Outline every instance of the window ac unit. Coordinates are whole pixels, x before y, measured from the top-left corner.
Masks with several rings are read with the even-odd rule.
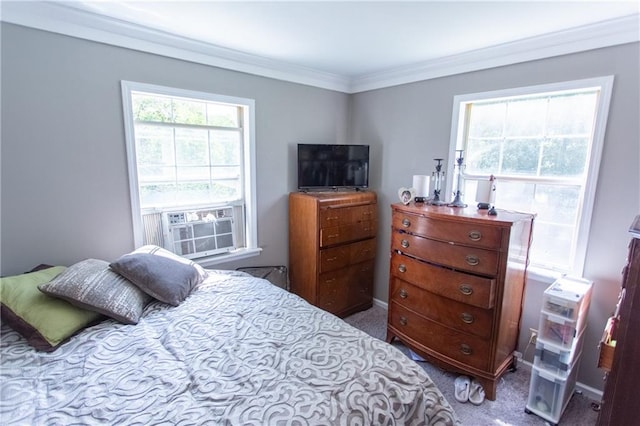
[[[231,251],[236,248],[236,241],[233,210],[232,206],[226,208],[163,212],[162,217],[164,236],[164,244],[165,248],[177,254],[190,259],[198,258]]]

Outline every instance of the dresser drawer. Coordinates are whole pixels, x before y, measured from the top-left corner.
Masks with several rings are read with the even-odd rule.
[[[492,333],[492,319],[493,311],[479,308],[471,305],[467,305],[426,291],[407,282],[394,278],[391,282],[390,294],[391,300],[431,320],[456,329],[466,333],[470,333],[482,338],[488,339]]]
[[[375,258],[376,241],[375,237],[370,239],[349,244],[320,250],[320,273],[338,269],[354,263],[358,263]]]
[[[377,223],[374,221],[365,221],[347,225],[325,228],[320,229],[320,247],[326,247],[358,240],[369,238],[375,236]]]
[[[473,247],[469,247],[437,241],[405,233],[392,232],[392,250],[397,250],[426,261],[457,269],[485,275],[493,276],[497,274],[498,268],[499,252]]]
[[[419,261],[392,251],[391,258],[391,277],[397,277],[427,291],[467,304],[487,309],[493,307],[495,302],[495,279],[485,278],[460,272]]]
[[[377,204],[363,204],[365,205],[349,206],[322,207],[320,210],[320,226],[321,228],[352,224],[365,221],[373,221],[377,220]]]
[[[344,268],[320,274],[318,279],[317,296],[317,306],[325,310],[333,313],[337,313],[351,306],[354,300],[363,301],[366,297],[368,302],[371,302],[372,289],[373,283],[374,261],[370,260]]]
[[[502,241],[502,229],[486,225],[447,221],[399,212],[393,212],[392,225],[395,229],[437,240],[476,247],[480,247],[494,249],[501,247]]]
[[[399,334],[404,335],[426,347],[440,354],[475,368],[484,370],[488,368],[490,351],[490,342],[474,335],[463,333],[424,318],[399,304],[392,301],[389,306],[390,310],[389,319],[390,324]]]

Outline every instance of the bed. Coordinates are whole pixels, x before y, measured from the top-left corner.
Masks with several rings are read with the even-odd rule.
[[[146,305],[137,324],[125,324],[108,318],[82,330],[52,352],[35,351],[23,337],[3,322],[0,349],[1,364],[0,417],[2,424],[135,424],[324,425],[449,425],[458,423],[455,413],[435,385],[421,368],[395,348],[352,327],[340,319],[271,284],[266,280],[238,271],[206,270],[206,276],[177,307],[153,300]]]

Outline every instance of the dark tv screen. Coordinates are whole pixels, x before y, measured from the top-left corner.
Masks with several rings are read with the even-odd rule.
[[[298,144],[298,189],[327,188],[368,188],[369,153],[369,145],[321,144]]]

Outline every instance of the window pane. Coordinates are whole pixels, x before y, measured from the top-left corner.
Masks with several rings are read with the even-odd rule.
[[[206,130],[177,128],[175,131],[176,138],[175,142],[176,148],[176,163],[179,165],[209,165],[209,156],[208,135]]]
[[[165,122],[172,122],[172,108],[171,99],[169,98],[158,96],[149,96],[132,92],[133,120]]]
[[[241,146],[240,133],[237,131],[211,131],[210,133],[212,142],[211,147],[211,164],[218,165],[239,165],[241,156]]]
[[[549,176],[581,177],[585,171],[589,141],[585,136],[584,138],[557,138],[551,139],[545,142],[541,161],[541,176]]]
[[[592,131],[594,119],[594,115],[597,99],[597,93],[583,93],[554,97],[550,98],[549,108],[547,134],[552,135],[564,135],[575,134],[590,135]]]
[[[213,179],[239,179],[240,175],[240,167],[236,166],[226,167],[221,167],[212,167],[211,171]]]
[[[153,183],[172,183],[176,181],[176,168],[173,166],[138,166],[138,177],[140,184]]]
[[[523,175],[536,176],[538,167],[539,150],[541,142],[535,139],[516,140],[508,139],[504,142],[502,167],[499,173],[514,175]]]
[[[175,163],[173,140],[173,131],[171,128],[143,125],[139,125],[135,126],[137,163],[140,165],[171,165]]]
[[[500,152],[501,140],[469,139],[465,156],[466,172],[474,174],[496,174],[500,159]]]
[[[174,115],[174,122],[184,124],[197,124],[202,125],[206,124],[206,102],[191,101],[176,99],[173,101]]]
[[[235,106],[219,104],[207,104],[207,124],[215,126],[232,127],[239,127],[239,123],[238,119],[239,115],[239,108]]]
[[[160,183],[158,184],[140,184],[140,200],[142,208],[159,207],[170,206],[176,203],[175,193],[176,195],[176,183]]]
[[[544,134],[545,123],[546,119],[546,109],[547,99],[527,99],[529,100],[513,101],[508,103],[507,108],[507,120],[505,128],[505,136],[540,136]]]
[[[190,205],[203,204],[211,201],[210,192],[211,185],[209,181],[202,182],[182,182],[178,184],[176,188],[175,201],[176,205]]]
[[[469,126],[469,138],[481,138],[502,136],[506,109],[506,103],[492,103],[490,104],[481,104],[473,105],[472,108],[471,120]]]
[[[180,183],[188,183],[191,181],[209,181],[210,177],[210,168],[207,166],[198,166],[182,167],[178,166],[177,169],[177,181]]]
[[[573,259],[572,249],[573,231],[573,226],[560,225],[538,221],[534,225],[534,234],[532,242],[532,253],[535,253],[535,262],[539,264],[543,264],[554,267],[565,268],[572,263]]]

